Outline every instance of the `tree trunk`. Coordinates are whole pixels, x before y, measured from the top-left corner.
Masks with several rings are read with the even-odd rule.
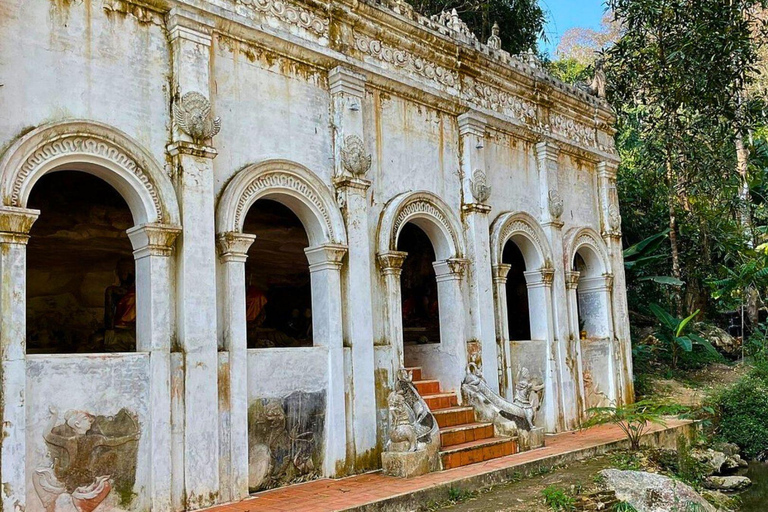
[[[666,165],[668,189],[669,227],[670,231],[669,236],[672,259],[672,276],[677,279],[681,279],[681,275],[677,234],[676,201],[677,198],[672,162],[668,152],[667,154]],[[679,286],[675,288],[675,292],[673,295],[677,317],[682,317],[682,306]]]

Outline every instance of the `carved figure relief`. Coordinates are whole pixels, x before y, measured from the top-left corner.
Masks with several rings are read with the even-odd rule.
[[[390,424],[389,433],[389,439],[385,448],[386,451],[417,451],[417,438],[416,429],[413,423],[414,413],[406,403],[402,391],[393,391],[388,395],[389,419]]]
[[[583,382],[585,395],[584,400],[587,408],[596,407],[602,407],[609,404],[610,400],[606,394],[600,390],[598,384],[594,382],[594,378],[589,370],[583,370]]]
[[[51,407],[51,420],[43,437],[48,448],[52,466],[38,468],[33,475],[33,484],[36,492],[47,512],[90,512],[98,506],[115,490],[122,506],[128,506],[132,497],[136,473],[138,442],[140,437],[139,424],[134,414],[122,409],[114,416],[95,416],[85,411],[73,410],[67,411],[64,416],[64,423],[60,424],[57,410]]]
[[[192,91],[185,94],[173,104],[173,118],[175,123],[180,130],[192,138],[195,143],[201,144],[210,139],[214,136],[219,133],[221,126],[221,119],[218,117],[213,117],[211,113],[211,106],[209,100],[200,93]]]
[[[562,215],[564,211],[564,201],[556,190],[550,190],[548,194],[548,204],[549,212],[553,219],[558,220]]]
[[[499,27],[497,22],[494,22],[492,29],[492,34],[488,39],[486,44],[490,48],[496,50],[501,50],[501,40],[499,36]]]
[[[248,416],[249,440],[249,488],[252,492],[315,479],[319,476],[319,470],[322,466],[322,443],[325,420],[325,391],[309,392],[296,391],[282,399],[262,399],[254,401],[249,407]]]
[[[612,231],[616,232],[620,230],[622,221],[619,209],[615,204],[611,204],[608,209],[608,221],[609,227]]]
[[[361,138],[355,135],[350,135],[345,138],[343,147],[341,149],[341,163],[344,170],[355,177],[362,177],[367,173],[371,166],[372,160],[371,154],[366,152],[364,143]]]
[[[519,373],[515,387],[515,392],[513,404],[519,407],[524,411],[525,417],[530,428],[534,428],[534,418],[540,407],[541,403],[541,394],[544,388],[544,384],[538,384],[533,381],[527,368],[522,368]]]
[[[485,203],[491,195],[492,187],[487,185],[487,178],[485,172],[479,169],[474,171],[471,183],[471,190],[473,198],[479,203]]]

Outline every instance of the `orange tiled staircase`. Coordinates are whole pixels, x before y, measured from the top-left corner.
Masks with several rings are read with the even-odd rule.
[[[439,381],[423,379],[421,367],[405,368],[412,376],[412,382],[430,409],[440,428],[441,454],[443,469],[450,469],[516,453],[518,449],[516,440],[511,438],[495,436],[492,423],[476,422],[474,408],[459,406],[456,394],[442,392]]]

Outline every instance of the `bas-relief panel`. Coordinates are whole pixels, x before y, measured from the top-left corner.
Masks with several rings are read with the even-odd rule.
[[[546,342],[538,340],[528,340],[524,341],[509,341],[510,365],[511,375],[513,382],[517,382],[518,377],[525,367],[531,375],[543,377],[547,375],[546,368]],[[534,423],[538,427],[545,427],[545,414],[538,414]],[[542,401],[553,399],[545,394]],[[513,397],[506,397],[510,399]]]
[[[608,406],[610,401],[607,393],[609,390],[610,369],[609,365],[610,353],[609,340],[581,340],[583,368],[583,376],[585,399],[586,408]]]
[[[253,349],[248,351],[248,391],[249,487],[251,491],[266,489],[317,478],[321,473],[323,458],[323,445],[326,409],[327,369],[327,351],[320,347],[285,349]]]
[[[567,225],[584,226],[599,226],[599,222],[596,173],[593,166],[575,160],[566,155],[561,154],[558,163],[560,171],[560,179],[559,188],[565,204],[565,210],[562,219]]]
[[[139,23],[134,17],[103,11],[101,2],[50,2],[11,0],[3,3],[3,14],[0,18],[0,40],[15,43],[0,45],[0,75],[6,77],[0,96],[0,110],[16,114],[0,118],[0,147],[30,126],[63,119],[88,118],[114,126],[130,135],[162,161],[167,137],[169,93],[167,85],[170,61],[166,35],[161,26]]]
[[[458,128],[454,117],[436,110],[378,91],[366,95],[364,112],[368,112],[365,121],[365,134],[367,139],[372,141],[373,163],[369,176],[374,178],[374,201],[382,203],[405,191],[426,190],[436,193],[449,204],[458,206],[460,202],[458,139]]]
[[[214,162],[216,173],[217,189],[221,189],[233,173],[247,165],[272,158],[291,160],[306,166],[329,184],[333,169],[330,109],[330,96],[327,89],[327,77],[320,69],[282,57],[261,48],[219,36],[214,43],[215,56],[213,60],[217,86],[214,112],[224,120],[221,131],[215,139],[219,155]]]
[[[27,509],[34,512],[89,512],[97,507],[102,511],[136,510],[144,508],[149,458],[144,445],[148,414],[148,356],[143,354],[128,355],[70,356],[30,356],[27,365]]]

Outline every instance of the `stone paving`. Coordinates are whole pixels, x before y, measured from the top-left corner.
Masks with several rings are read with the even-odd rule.
[[[395,503],[412,494],[435,488],[476,483],[476,477],[488,476],[498,483],[503,482],[505,469],[521,468],[532,463],[558,464],[571,460],[583,459],[594,455],[598,450],[602,452],[621,447],[625,436],[617,426],[605,425],[584,430],[547,436],[545,447],[479,463],[408,479],[398,479],[375,472],[339,479],[323,479],[258,493],[245,500],[208,509],[204,512],[324,512],[362,510],[387,510],[386,502]],[[691,423],[683,420],[669,420],[666,427],[654,425],[648,428],[648,435],[677,429]],[[399,510],[411,510],[401,503]]]

